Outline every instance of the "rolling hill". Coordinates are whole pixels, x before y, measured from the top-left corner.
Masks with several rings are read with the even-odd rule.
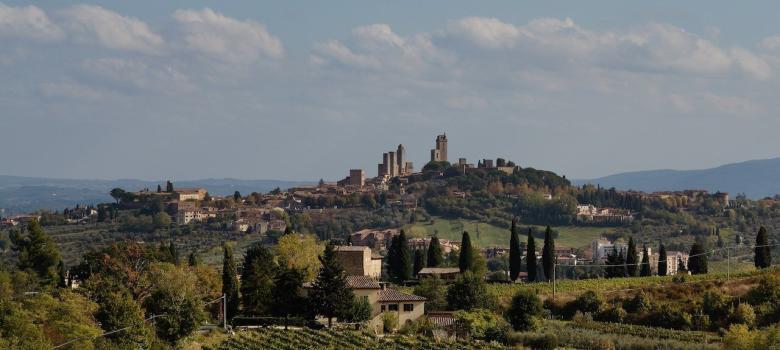
[[[165,181],[150,181],[130,179],[109,180],[63,179],[11,176],[0,175],[0,208],[5,209],[5,215],[28,212],[40,209],[59,210],[79,204],[92,204],[114,201],[108,194],[111,189],[118,187],[131,191],[135,191],[145,188],[155,189],[158,184],[164,185]],[[185,181],[174,181],[175,186],[180,188],[201,187],[208,189],[213,195],[229,195],[237,191],[246,194],[253,192],[267,192],[277,187],[286,188],[303,184],[310,184],[315,182],[304,182],[273,180],[243,180],[227,178],[223,179],[209,179]]]
[[[743,193],[750,198],[756,199],[780,194],[780,158],[753,160],[743,162],[728,164],[709,169],[691,170],[657,170],[630,172],[622,173],[594,179],[572,181],[578,185],[589,183],[626,190],[638,190],[648,192],[670,190],[697,189],[705,189],[713,192],[717,191],[728,192],[732,194]]]

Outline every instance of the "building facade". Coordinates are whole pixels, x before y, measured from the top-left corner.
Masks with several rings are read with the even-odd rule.
[[[431,150],[431,161],[439,162],[440,161],[448,161],[447,154],[447,139],[446,134],[438,135],[436,138],[435,144],[435,148]]]

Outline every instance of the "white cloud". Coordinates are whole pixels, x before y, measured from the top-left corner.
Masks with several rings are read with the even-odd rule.
[[[208,8],[201,10],[177,10],[173,15],[174,20],[180,24],[184,37],[183,39],[187,48],[193,51],[205,54],[222,61],[236,63],[251,63],[264,56],[276,59],[284,57],[284,50],[281,40],[269,33],[263,24],[250,20],[242,21],[225,16]]]
[[[66,29],[73,34],[75,40],[84,43],[97,44],[107,48],[139,52],[150,54],[158,54],[163,51],[164,41],[162,37],[151,30],[146,23],[138,19],[124,16],[99,6],[91,5],[75,5],[62,11]]]
[[[773,69],[766,61],[749,51],[741,48],[731,48],[731,55],[742,70],[754,78],[760,80],[766,80],[772,78],[773,74]]]
[[[14,37],[45,41],[57,40],[63,37],[63,31],[55,24],[51,21],[44,11],[35,6],[19,7],[13,7],[0,3],[0,37]]]
[[[511,24],[505,23],[495,18],[473,17],[469,17],[450,23],[449,28],[450,33],[462,36],[477,45],[489,48],[502,48],[515,47],[517,40],[521,34],[520,29]]]

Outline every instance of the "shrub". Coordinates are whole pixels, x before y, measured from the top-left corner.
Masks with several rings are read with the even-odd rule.
[[[636,313],[641,313],[649,311],[651,307],[651,303],[648,297],[641,291],[636,294],[631,299],[627,300],[623,303],[623,307],[627,312]]]
[[[530,290],[519,290],[512,299],[510,308],[507,312],[507,318],[515,330],[527,331],[535,328],[536,319],[541,315],[542,309],[542,304],[538,296]]]
[[[578,297],[574,302],[576,306],[576,310],[584,313],[588,313],[595,314],[599,312],[603,304],[603,301],[598,294],[593,291],[587,291]]]
[[[395,312],[384,312],[382,315],[383,328],[383,332],[387,333],[391,333],[397,328],[398,324],[398,318]]]
[[[627,312],[620,306],[615,307],[606,309],[599,313],[597,318],[601,321],[607,322],[618,323],[622,323],[627,316]]]
[[[729,322],[733,324],[742,324],[748,327],[752,327],[755,323],[756,319],[756,315],[753,309],[750,305],[745,303],[741,303],[731,310],[729,317]]]

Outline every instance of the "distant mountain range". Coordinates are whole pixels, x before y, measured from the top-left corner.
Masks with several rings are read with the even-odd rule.
[[[625,190],[638,190],[648,192],[670,190],[697,189],[705,189],[711,192],[719,191],[728,192],[733,196],[739,193],[743,193],[750,198],[757,199],[780,194],[780,158],[755,160],[723,165],[715,168],[696,170],[657,170],[630,172],[622,173],[589,180],[574,180],[573,183],[580,185],[588,183],[597,184],[607,188],[613,187]]]
[[[71,207],[77,204],[94,204],[113,201],[109,194],[110,190],[117,187],[130,191],[135,191],[145,188],[155,190],[158,184],[165,186],[165,181],[148,181],[131,179],[109,180],[61,179],[9,176],[0,175],[0,208],[5,209],[5,215],[24,213],[40,209],[60,210],[66,207]],[[230,195],[237,191],[245,195],[254,192],[268,192],[278,187],[284,189],[300,185],[317,183],[315,181],[309,182],[273,180],[244,180],[225,178],[227,179],[209,179],[186,181],[175,181],[174,185],[179,188],[200,187],[206,188],[213,195]]]

